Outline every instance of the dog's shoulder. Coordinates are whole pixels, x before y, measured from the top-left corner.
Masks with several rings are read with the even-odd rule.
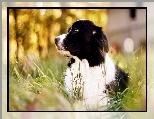
[[[114,92],[115,93],[119,92],[123,92],[128,86],[129,80],[129,74],[124,71],[124,70],[117,66],[115,66],[116,70],[115,75],[115,80],[106,85],[108,90],[110,90],[108,91],[112,93],[111,94]]]

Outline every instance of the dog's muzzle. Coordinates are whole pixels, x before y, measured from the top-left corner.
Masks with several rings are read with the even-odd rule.
[[[66,34],[62,34],[62,35],[56,37],[55,39],[55,43],[57,47],[58,50],[65,50],[64,45],[64,39],[66,38]]]

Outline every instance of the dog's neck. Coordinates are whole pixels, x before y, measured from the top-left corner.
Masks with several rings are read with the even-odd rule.
[[[90,68],[91,67],[98,66],[103,63],[105,63],[105,59],[106,53],[99,51],[101,52],[96,52],[92,53],[89,55],[88,55],[87,59],[89,63]]]
[[[69,66],[67,67],[71,67],[72,64],[75,63],[75,59],[73,58],[71,58],[67,65]]]
[[[81,60],[79,61],[82,61],[84,59],[86,59],[88,61],[89,65],[89,67],[99,66],[100,64],[105,63],[105,59],[106,53],[102,52],[95,52],[90,54],[86,57],[76,57],[76,56],[71,58],[69,62],[68,63],[68,67],[72,67],[70,66],[77,61]]]

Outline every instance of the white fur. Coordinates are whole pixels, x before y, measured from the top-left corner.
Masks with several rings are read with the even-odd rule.
[[[106,90],[106,84],[108,84],[114,80],[115,80],[115,72],[116,72],[114,63],[113,62],[108,55],[109,54],[106,54],[105,59],[106,63],[104,64],[98,65],[100,66],[89,67],[89,64],[87,60],[86,59],[80,60],[76,57],[72,57],[75,59],[75,64],[74,62],[71,66],[71,68],[67,68],[65,75],[65,83],[67,91],[69,92],[71,97],[75,96],[72,94],[74,94],[73,89],[76,87],[81,87],[81,93],[83,93],[84,103],[85,107],[89,109],[93,109],[98,107],[107,105],[107,102],[108,98],[105,92],[102,92]],[[79,75],[81,72],[81,76]],[[74,77],[79,76],[76,78]],[[80,80],[81,78],[81,82]]]
[[[115,73],[116,71],[115,66],[113,62],[108,55],[107,53],[105,57],[105,62],[98,66],[90,67],[88,62],[85,58],[81,61],[78,57],[74,56],[72,56],[68,50],[67,52],[63,46],[63,42],[67,34],[63,34],[59,36],[58,35],[59,40],[57,46],[58,52],[62,53],[61,54],[69,56],[75,59],[75,63],[72,64],[70,69],[70,67],[69,67],[66,69],[64,82],[65,82],[66,89],[69,93],[72,98],[76,97],[74,93],[75,93],[75,87],[78,91],[79,89],[80,95],[83,95],[84,103],[84,107],[85,105],[86,109],[96,109],[99,107],[101,107],[107,105],[108,101],[108,99],[107,95],[104,91],[106,90],[106,85],[115,80]]]
[[[55,37],[60,39],[58,42],[56,47],[57,47],[59,53],[65,56],[71,56],[72,58],[72,56],[69,51],[66,51],[63,45],[63,42],[67,34],[62,34],[62,35]]]

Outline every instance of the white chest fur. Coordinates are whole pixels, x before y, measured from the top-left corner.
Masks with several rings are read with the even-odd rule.
[[[107,96],[105,92],[104,92],[106,89],[106,84],[108,84],[114,80],[115,80],[115,66],[113,62],[109,57],[107,54],[105,60],[106,61],[105,63],[98,66],[90,67],[88,61],[85,59],[82,60],[82,61],[77,58],[75,58],[75,63],[72,64],[71,67],[66,70],[65,79],[65,85],[67,90],[72,98],[77,99],[81,99],[81,97],[84,101],[84,105],[88,108],[91,109],[96,108],[99,106],[103,106],[107,105]]]

